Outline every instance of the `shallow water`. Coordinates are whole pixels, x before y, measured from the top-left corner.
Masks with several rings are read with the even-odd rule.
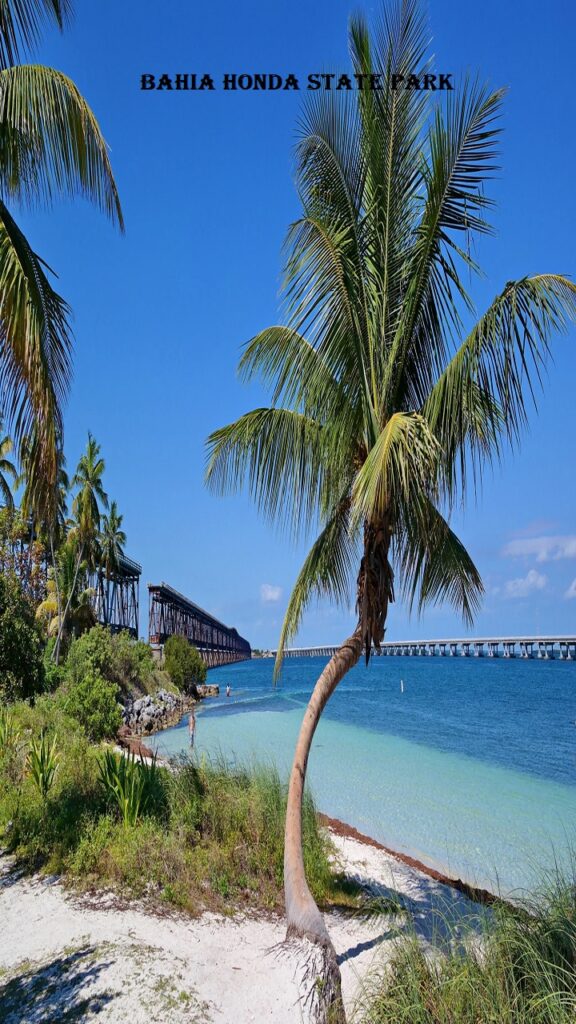
[[[410,657],[385,657],[354,668],[328,704],[315,738],[309,765],[309,781],[319,807],[395,849],[406,852],[448,873],[504,893],[532,886],[554,858],[567,864],[569,842],[576,846],[576,663],[555,661]],[[303,710],[325,658],[300,658],[286,661],[281,686],[272,688],[272,661],[258,660],[211,671],[209,681],[232,686],[232,696],[206,700],[197,714],[197,752],[221,753],[229,760],[271,760],[287,774]],[[174,754],[188,746],[185,723],[154,738],[159,752]]]

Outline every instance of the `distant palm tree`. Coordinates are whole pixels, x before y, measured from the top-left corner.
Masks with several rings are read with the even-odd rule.
[[[60,439],[56,453],[56,478],[51,484],[35,471],[35,466],[42,463],[42,459],[38,457],[37,448],[39,444],[36,432],[31,437],[25,435],[21,440],[19,453],[20,471],[17,485],[22,487],[21,512],[29,519],[31,536],[35,535],[43,539],[50,554],[52,570],[52,580],[51,589],[57,605],[57,618],[61,622],[63,605],[60,592],[56,553],[66,534],[67,501],[70,484],[66,468],[66,461]],[[57,659],[60,646],[60,639],[55,646],[55,656]]]
[[[12,508],[14,504],[12,489],[7,478],[10,477],[13,484],[17,484],[18,476],[15,464],[7,457],[13,451],[13,440],[7,435],[3,435],[3,425],[0,419],[0,494],[6,507]]]
[[[91,433],[89,433],[86,451],[81,457],[72,480],[72,487],[79,488],[73,500],[72,507],[74,519],[74,532],[78,540],[82,559],[86,558],[89,568],[93,571],[100,559],[99,541],[101,521],[101,508],[108,508],[108,497],[104,489],[102,480],[105,469],[105,463],[100,453],[101,449]]]
[[[21,56],[38,42],[44,25],[56,25],[62,29],[73,9],[69,0],[1,0],[0,11],[0,399],[19,442],[26,435],[37,434],[30,471],[49,488],[55,485],[58,469],[58,452],[62,431],[61,406],[69,386],[71,374],[71,336],[68,305],[50,286],[47,263],[36,253],[17,224],[9,206],[36,208],[41,204],[50,205],[56,196],[86,196],[122,228],[122,213],[105,142],[92,111],[72,81],[61,72],[37,64],[19,65]]]
[[[397,588],[412,608],[448,600],[470,624],[484,592],[479,571],[448,523],[449,511],[481,478],[483,468],[519,439],[527,417],[527,400],[548,355],[550,336],[576,315],[576,287],[560,275],[546,274],[508,282],[481,318],[466,332],[462,320],[474,311],[460,271],[477,272],[470,240],[491,230],[485,216],[493,203],[484,195],[484,183],[493,173],[500,94],[467,82],[432,107],[429,92],[390,88],[391,73],[407,76],[429,70],[426,55],[427,32],[418,0],[398,3],[372,39],[363,18],[352,19],[350,34],[354,73],[382,75],[383,90],[359,89],[349,95],[321,91],[309,94],[298,151],[298,184],[304,214],[289,230],[285,286],[287,325],[268,328],[250,342],[239,365],[245,379],[259,374],[272,391],[272,407],[256,409],[209,436],[207,481],[220,494],[238,488],[245,479],[260,510],[296,535],[317,524],[320,530],[295,583],[281,632],[276,671],[285,645],[295,634],[311,598],[325,595],[348,606],[355,592],[358,622],[322,672],[304,715],[290,779],[286,821],[284,882],[289,935],[307,936],[325,951],[324,1013],[335,1021],[344,1019],[336,959],[326,926],[307,885],[302,854],[302,798],[310,745],[323,708],[345,673],[383,641],[388,609]]]
[[[126,541],[126,535],[122,528],[123,516],[118,513],[116,501],[111,501],[109,514],[103,516],[103,524],[100,536],[100,550],[101,564],[105,570],[107,577],[110,578],[111,574],[118,569]]]
[[[108,498],[103,486],[102,479],[106,465],[100,453],[100,446],[89,432],[86,450],[80,459],[71,483],[73,487],[79,488],[72,502],[73,520],[70,530],[70,540],[75,544],[75,571],[67,598],[62,601],[62,613],[53,658],[58,661],[61,641],[70,605],[76,591],[78,577],[83,565],[89,571],[93,571],[100,562],[100,541],[101,507],[108,508]]]
[[[104,571],[107,580],[105,600],[105,621],[110,622],[110,582],[114,573],[118,571],[126,542],[126,535],[122,528],[123,515],[118,514],[116,501],[111,501],[109,514],[103,516],[103,524],[100,536],[100,564]]]

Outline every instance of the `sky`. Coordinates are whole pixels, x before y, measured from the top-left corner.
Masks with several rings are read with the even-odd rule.
[[[106,488],[124,515],[128,554],[142,564],[141,633],[147,635],[147,582],[167,582],[246,636],[255,647],[275,647],[290,590],[308,548],[293,545],[261,519],[246,494],[217,498],[204,488],[204,443],[209,432],[268,400],[258,384],[242,385],[235,373],[243,344],[261,329],[278,321],[283,238],[300,211],[293,180],[294,145],[302,98],[299,92],[141,92],[140,74],[209,73],[219,85],[224,73],[272,72],[305,76],[328,69],[348,71],[347,22],[354,9],[371,15],[379,6],[342,0],[190,3],[185,0],[166,0],[160,5],[134,0],[82,0],[66,33],[48,32],[33,58],[69,73],[91,105],[107,141],[126,220],[124,237],[88,203],[62,201],[49,211],[25,212],[19,219],[35,249],[58,272],[57,288],[74,309],[75,375],[65,418],[68,467],[74,469],[90,429],[100,443],[106,462]],[[574,236],[576,205],[573,82],[576,12],[565,0],[506,4],[501,1],[430,0],[429,17],[437,68],[460,80],[470,70],[495,87],[508,86],[502,121],[501,173],[492,186],[496,235],[477,248],[486,278],[472,283],[479,314],[508,280],[541,271],[575,275]],[[554,360],[520,452],[512,453],[487,477],[479,498],[452,519],[484,577],[486,596],[471,635],[576,632],[576,482],[574,472],[576,331],[553,341]],[[459,636],[466,632],[456,613],[444,605],[412,619],[399,602],[389,611],[387,640]],[[309,608],[297,639],[300,645],[333,644],[345,638],[353,623],[353,594],[348,609],[322,603]]]

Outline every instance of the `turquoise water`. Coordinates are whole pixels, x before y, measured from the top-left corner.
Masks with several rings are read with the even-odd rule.
[[[569,862],[568,844],[576,845],[576,664],[564,662],[388,657],[373,660],[368,669],[358,665],[343,682],[327,706],[315,738],[309,764],[309,781],[320,809],[351,824],[389,846],[412,855],[450,874],[504,893],[533,886],[551,861]],[[232,686],[232,696],[207,700],[197,715],[197,751],[223,754],[229,761],[252,759],[273,761],[283,774],[288,772],[304,707],[325,659],[305,658],[286,661],[281,687],[272,688],[272,661],[255,661],[211,671],[209,681]],[[171,755],[187,747],[187,731],[184,723],[155,737],[158,752]]]

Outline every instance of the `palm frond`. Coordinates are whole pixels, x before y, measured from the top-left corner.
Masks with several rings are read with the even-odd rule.
[[[448,94],[446,114],[438,109],[429,136],[430,160],[424,171],[426,194],[425,206],[406,268],[408,284],[403,312],[390,353],[388,391],[396,404],[408,386],[411,390],[413,407],[420,404],[433,380],[445,362],[450,334],[461,329],[459,301],[470,308],[471,304],[457,271],[452,252],[456,252],[467,266],[475,267],[474,261],[453,240],[453,234],[464,232],[468,238],[474,233],[485,233],[491,230],[484,214],[494,204],[484,193],[483,186],[497,168],[494,162],[499,128],[494,124],[499,114],[504,90],[490,91],[484,86],[466,81],[460,89]]]
[[[44,271],[44,263],[33,251],[4,204],[0,201],[0,343],[2,347],[2,358],[0,362],[0,387],[5,405],[4,411],[13,425],[16,440],[35,433],[38,442],[35,451],[38,461],[29,471],[44,474],[51,480],[56,476],[58,438],[61,433],[61,408],[68,391],[71,374],[71,338],[68,306],[52,288]]]
[[[281,404],[302,409],[303,413],[324,420],[346,400],[344,391],[326,366],[320,353],[298,332],[286,326],[273,326],[260,332],[246,346],[238,367],[239,377],[247,382],[257,375],[271,390],[271,400],[273,405]]]
[[[246,482],[256,504],[265,517],[275,522],[282,528],[289,528],[295,536],[311,525],[326,484],[325,463],[326,431],[314,420],[294,411],[278,408],[259,408],[211,434],[207,440],[207,457],[206,482],[213,493],[224,494],[237,490]]]
[[[420,500],[414,500],[405,512],[401,528],[396,531],[393,540],[394,557],[399,569],[400,587],[402,595],[411,610],[416,602],[419,613],[427,605],[448,602],[462,615],[466,625],[472,626],[474,615],[479,609],[484,589],[480,574],[459,538],[455,535],[442,515],[429,499],[422,495]]]
[[[45,26],[56,25],[61,30],[70,16],[72,8],[71,0],[2,0],[0,8],[0,69],[13,65],[21,58],[22,53],[36,45]]]
[[[38,65],[21,65],[0,70],[0,174],[5,194],[19,202],[34,206],[41,202],[50,203],[56,195],[85,196],[123,229],[123,214],[108,155],[108,148],[92,111],[73,82],[60,71]]]
[[[417,208],[416,199],[422,184],[421,134],[425,121],[430,95],[427,91],[392,89],[392,75],[398,75],[406,81],[412,73],[420,76],[430,68],[426,55],[428,37],[426,20],[419,0],[401,0],[386,9],[372,36],[363,16],[353,16],[350,26],[350,50],[355,73],[365,76],[366,82],[373,73],[380,74],[383,88],[379,90],[364,88],[358,92],[358,104],[361,122],[360,144],[365,166],[362,197],[366,279],[365,289],[370,301],[370,329],[367,339],[371,349],[370,361],[377,381],[381,382],[390,341],[395,333],[403,307],[405,287],[405,265]]]
[[[415,413],[396,412],[389,420],[357,473],[352,490],[352,517],[354,522],[378,523],[398,506],[409,503],[416,494],[435,492],[441,453],[441,447],[423,417]]]
[[[357,293],[359,279],[350,227],[341,225],[336,217],[322,219],[317,214],[303,217],[289,228],[286,244],[288,254],[284,287],[285,306],[290,327],[306,336],[318,353],[331,376],[341,383],[351,404],[363,409],[367,422],[374,421],[374,405],[368,352],[365,345]]]
[[[422,408],[422,414],[444,450],[445,482],[449,494],[453,493],[458,481],[465,487],[468,458],[476,480],[485,464],[500,457],[506,444],[518,442],[526,424],[528,395],[536,402],[536,392],[550,352],[551,333],[565,330],[569,321],[576,322],[576,286],[563,276],[546,274],[509,282],[466,338],[430,392]]]
[[[304,611],[314,596],[320,597],[324,596],[346,605],[350,598],[351,584],[357,566],[358,548],[354,533],[350,525],[350,506],[348,498],[344,497],[336,506],[331,517],[314,543],[302,567],[292,590],[281,631],[274,670],[274,680],[279,676],[285,647],[297,633]]]

